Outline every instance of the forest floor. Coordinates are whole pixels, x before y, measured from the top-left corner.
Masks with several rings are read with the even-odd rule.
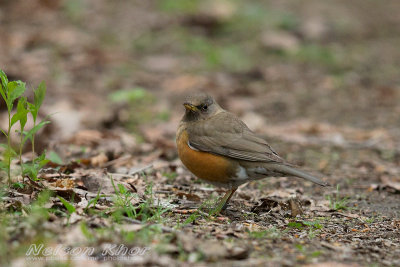
[[[103,0],[0,1],[0,66],[11,79],[26,81],[29,89],[46,80],[47,94],[40,116],[44,118],[51,113],[51,123],[36,138],[39,151],[46,151],[51,162],[40,171],[37,182],[19,176],[18,160],[13,161],[14,186],[3,186],[0,195],[0,263],[13,266],[82,266],[112,265],[157,266],[398,266],[400,262],[400,52],[400,3],[394,0],[381,3],[366,0],[325,2],[313,0],[306,3],[287,1],[188,1],[180,0],[111,2]],[[178,160],[174,139],[177,125],[184,112],[182,101],[187,94],[203,90],[213,95],[224,108],[238,115],[253,130],[264,137],[282,157],[306,170],[320,174],[333,186],[323,188],[300,179],[287,177],[263,179],[241,186],[233,197],[228,208],[216,217],[208,214],[224,191],[196,179]],[[25,255],[32,243],[55,249],[60,245],[73,248],[94,248],[91,257],[77,259],[67,252],[52,259],[42,251],[37,259]],[[119,245],[133,250],[125,259],[117,251]],[[1,104],[0,126],[6,125],[6,111]],[[29,161],[31,156],[28,146],[22,160]],[[107,255],[101,253],[115,244]]]

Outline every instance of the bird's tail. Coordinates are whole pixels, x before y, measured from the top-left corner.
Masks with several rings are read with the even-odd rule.
[[[276,164],[274,164],[273,168],[274,170],[283,174],[286,174],[302,178],[322,186],[328,186],[329,184],[323,181],[322,181],[318,178],[309,174],[294,168],[286,165]]]

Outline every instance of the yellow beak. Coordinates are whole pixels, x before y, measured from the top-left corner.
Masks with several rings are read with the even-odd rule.
[[[199,110],[192,104],[188,103],[185,103],[183,104],[186,109],[186,110],[191,111],[197,112],[195,111]]]

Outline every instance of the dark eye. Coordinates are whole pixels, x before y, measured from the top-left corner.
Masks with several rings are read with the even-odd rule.
[[[208,107],[207,105],[203,105],[202,108],[203,111],[205,111],[209,108]]]

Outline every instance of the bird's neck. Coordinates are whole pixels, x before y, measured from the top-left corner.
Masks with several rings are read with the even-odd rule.
[[[185,112],[185,114],[182,119],[183,122],[193,122],[198,120],[200,116],[200,114],[193,112]]]

